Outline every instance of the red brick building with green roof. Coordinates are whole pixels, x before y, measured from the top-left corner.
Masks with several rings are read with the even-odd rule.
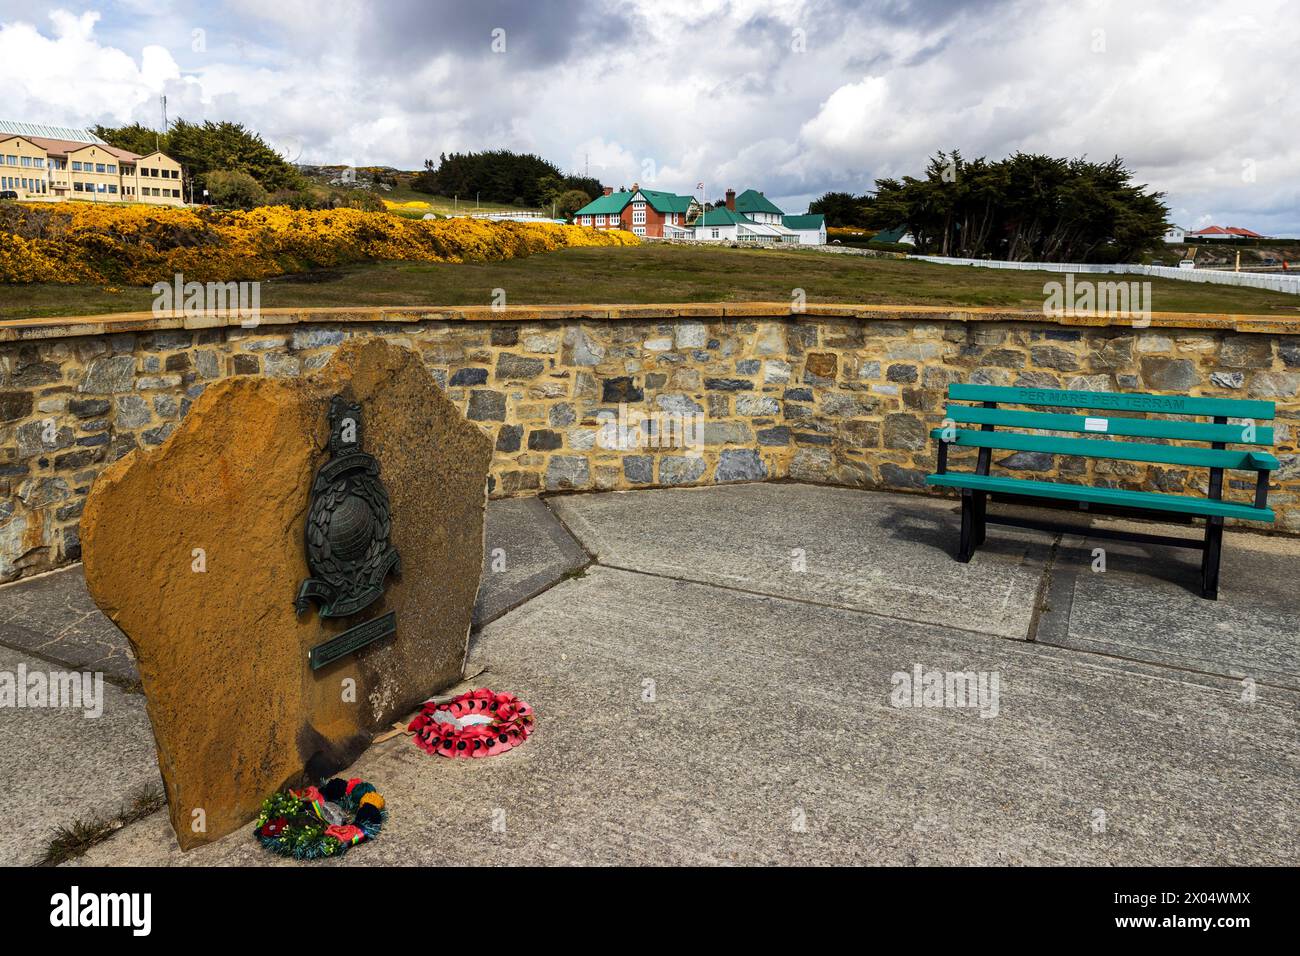
[[[664,237],[664,225],[684,227],[688,219],[693,219],[700,211],[699,203],[693,197],[642,188],[635,184],[632,189],[615,192],[608,188],[605,194],[578,210],[574,215],[574,224],[600,229],[622,228],[639,236]]]

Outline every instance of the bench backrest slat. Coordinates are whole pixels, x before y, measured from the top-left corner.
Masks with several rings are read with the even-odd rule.
[[[949,399],[1032,406],[1064,407],[1193,416],[1218,416],[1270,420],[1276,416],[1274,402],[1255,400],[1245,400],[1190,396],[1100,392],[1043,388],[1024,388],[956,383],[949,386]]]
[[[1159,418],[1103,417],[954,404],[947,406],[946,416],[954,422],[962,424],[986,424],[1004,427],[1038,429],[1049,431],[1065,431],[1116,436],[1270,446],[1274,444],[1274,429],[1270,426],[1255,426],[1252,440],[1246,440],[1250,430],[1239,424],[1220,424]]]
[[[1260,468],[1274,469],[1279,465],[1273,456],[1245,450],[1228,450],[1101,439],[1061,437],[1005,431],[985,431],[958,429],[948,438],[951,444],[959,446],[1165,464],[1210,468],[1253,470]],[[937,429],[932,433],[935,438],[943,437],[943,429]]]

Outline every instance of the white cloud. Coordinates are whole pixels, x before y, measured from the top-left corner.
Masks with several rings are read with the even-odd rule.
[[[145,46],[138,62],[123,51],[101,45],[93,35],[101,14],[91,11],[77,16],[61,9],[49,13],[50,35],[42,34],[34,23],[19,21],[0,23],[0,88],[6,90],[5,117],[55,125],[128,122],[138,105],[157,96],[168,82],[180,78],[179,66],[162,46]]]

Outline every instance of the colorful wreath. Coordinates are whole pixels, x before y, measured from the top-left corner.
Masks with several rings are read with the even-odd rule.
[[[448,702],[428,701],[407,728],[415,734],[415,743],[428,752],[450,757],[478,758],[505,752],[523,742],[531,734],[534,723],[534,713],[530,705],[510,693],[495,693],[485,687],[461,694]]]
[[[291,790],[280,792],[264,800],[257,821],[254,835],[264,847],[280,855],[302,860],[341,855],[357,844],[378,836],[387,817],[383,798],[372,785],[357,778],[345,780],[335,777],[319,788],[311,785],[299,791]]]

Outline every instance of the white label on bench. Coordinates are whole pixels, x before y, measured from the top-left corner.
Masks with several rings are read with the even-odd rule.
[[[1088,432],[1108,432],[1108,420],[1104,418],[1085,417],[1084,430]]]

